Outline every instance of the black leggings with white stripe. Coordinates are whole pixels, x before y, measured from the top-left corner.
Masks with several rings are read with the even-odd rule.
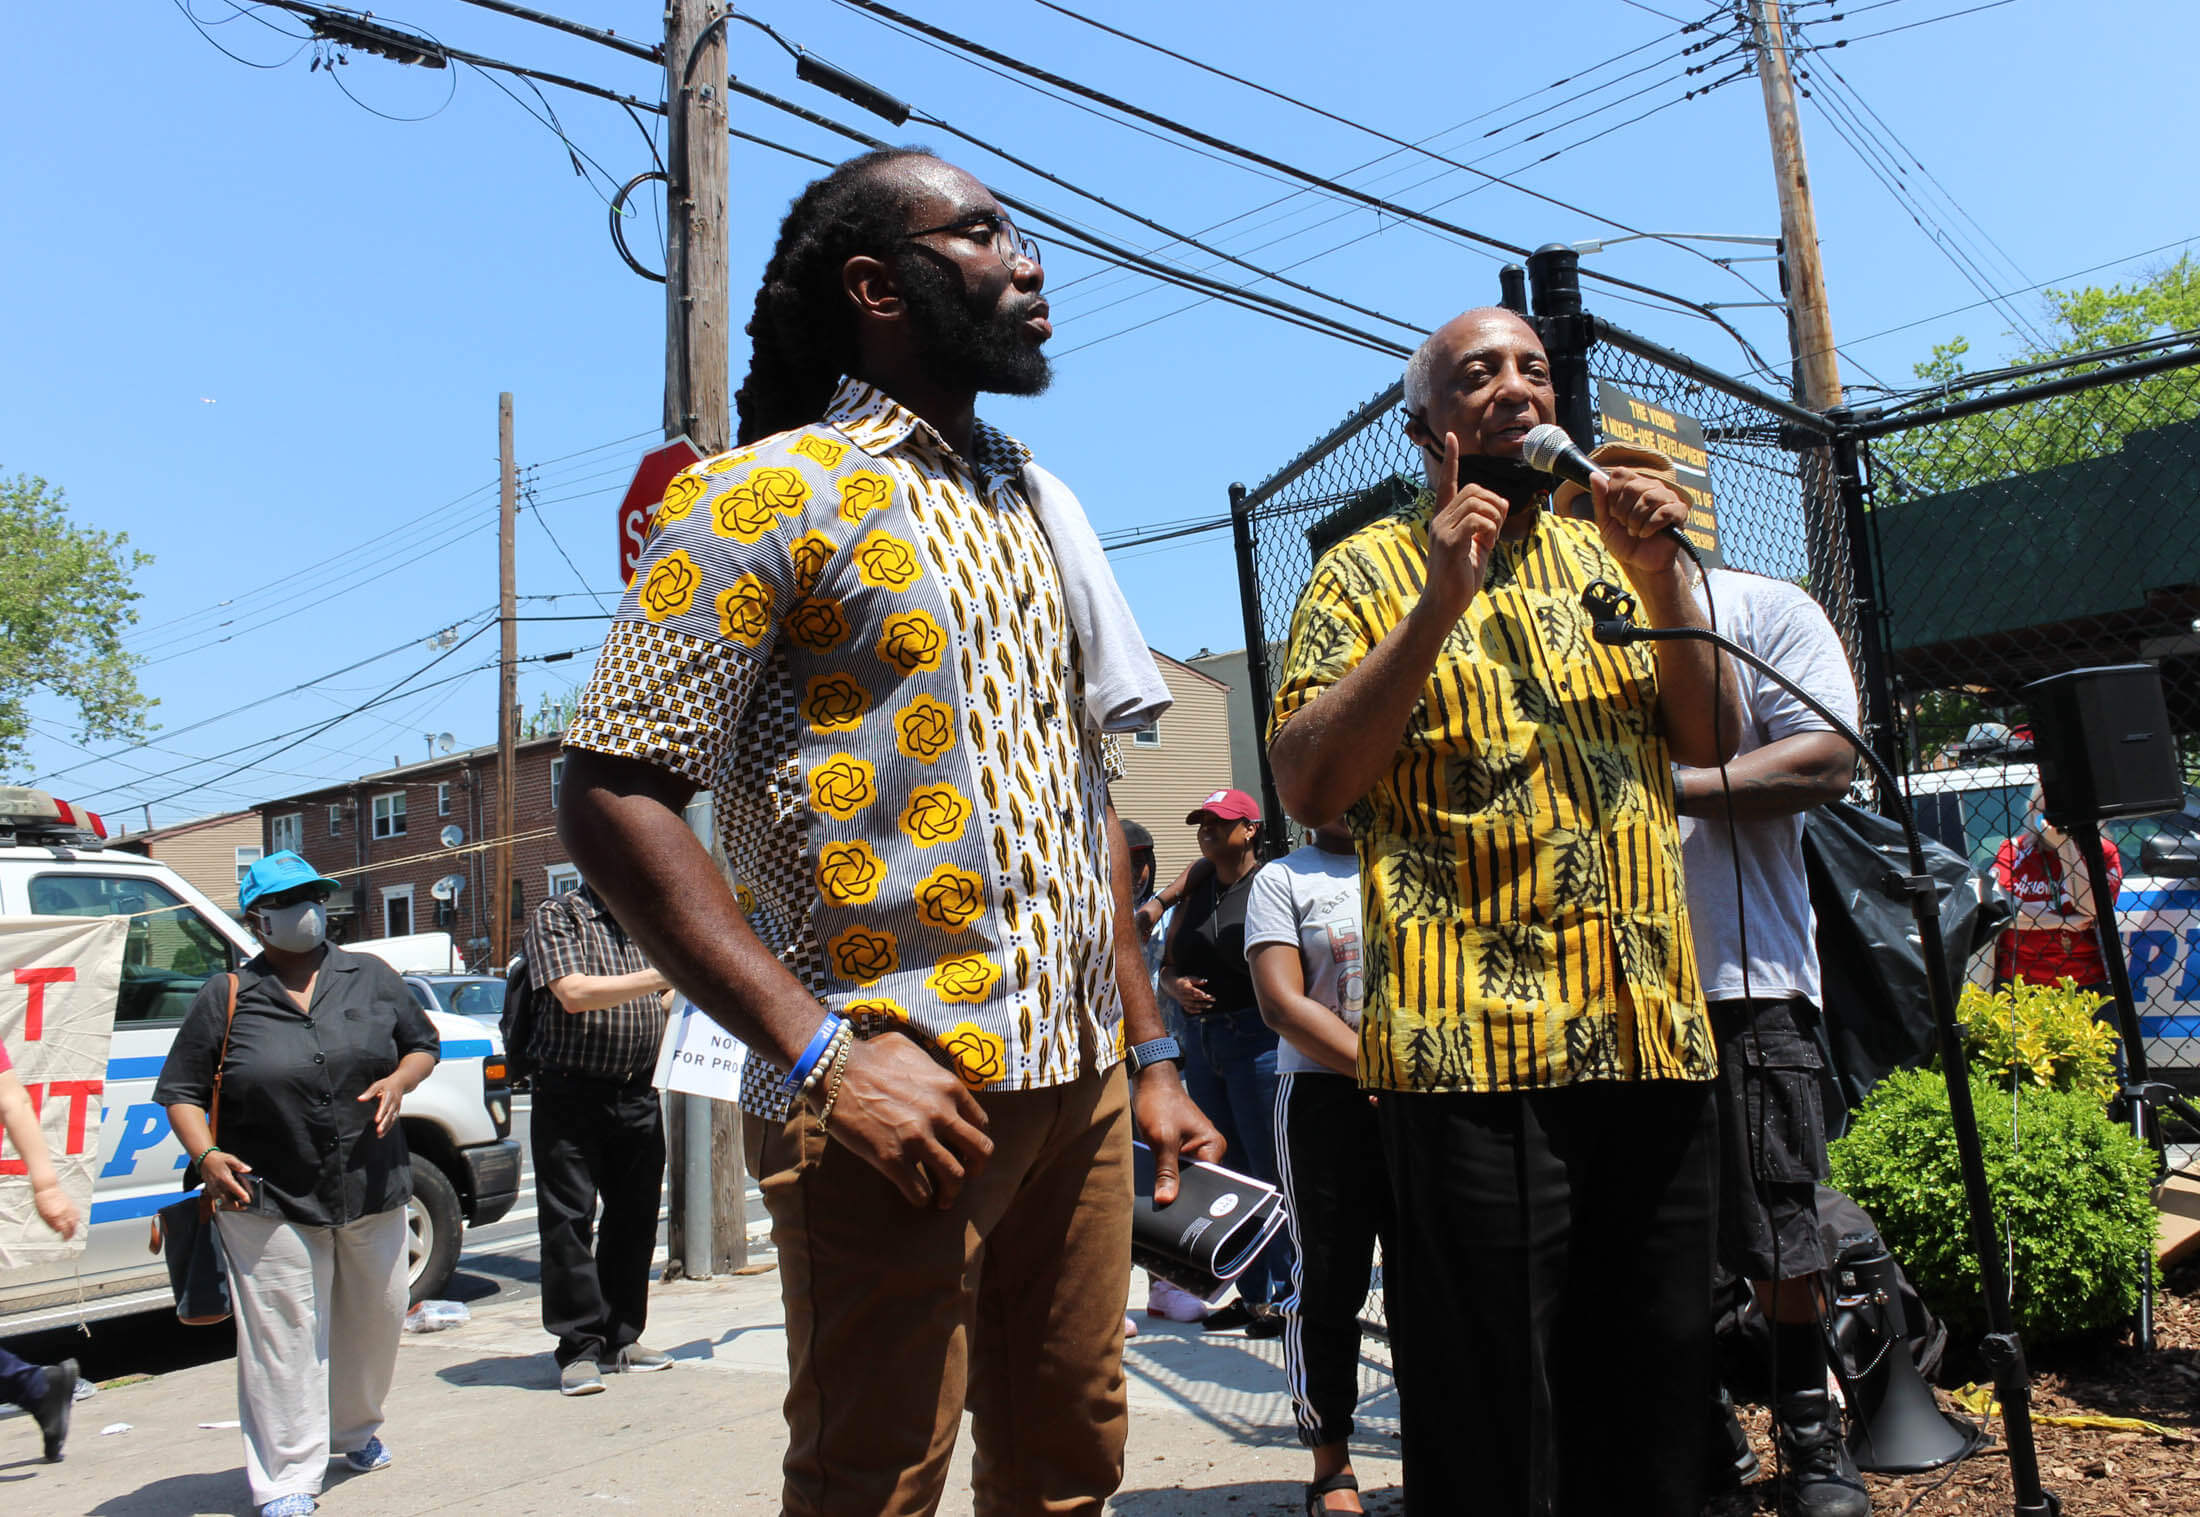
[[[1294,1246],[1293,1291],[1286,1305],[1285,1367],[1300,1439],[1311,1448],[1349,1439],[1357,1400],[1361,1334],[1358,1315],[1368,1294],[1375,1244],[1390,1231],[1391,1201],[1375,1108],[1352,1078],[1328,1072],[1293,1072],[1279,1075],[1275,1110],[1277,1159]]]

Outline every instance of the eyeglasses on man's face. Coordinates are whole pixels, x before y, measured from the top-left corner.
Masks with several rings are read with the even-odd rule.
[[[1043,267],[1043,256],[1037,241],[1022,233],[1003,214],[986,212],[964,217],[952,222],[908,233],[903,240],[911,242],[941,234],[954,233],[973,241],[989,244],[1005,268],[1013,272],[1020,259]]]

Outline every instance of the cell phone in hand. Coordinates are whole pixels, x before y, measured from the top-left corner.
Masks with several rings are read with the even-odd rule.
[[[259,1210],[263,1196],[263,1180],[258,1174],[244,1173],[232,1177],[247,1190],[248,1199],[241,1202],[226,1192],[218,1193],[215,1204],[217,1209],[251,1212]]]

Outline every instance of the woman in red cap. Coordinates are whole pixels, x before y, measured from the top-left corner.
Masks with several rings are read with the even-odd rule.
[[[1242,790],[1221,789],[1208,796],[1185,820],[1197,828],[1202,858],[1186,875],[1173,919],[1162,958],[1161,988],[1175,997],[1185,1012],[1193,1045],[1183,1069],[1187,1091],[1226,1138],[1226,1166],[1272,1184],[1278,1181],[1274,1127],[1278,1038],[1259,1012],[1245,955],[1244,924],[1247,894],[1258,867],[1259,803]],[[1279,1336],[1285,1325],[1279,1304],[1289,1291],[1291,1255],[1287,1233],[1281,1233],[1238,1279],[1239,1299],[1204,1319],[1210,1329],[1242,1327],[1253,1337]]]

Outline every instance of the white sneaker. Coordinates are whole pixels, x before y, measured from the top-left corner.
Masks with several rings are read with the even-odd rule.
[[[1208,1306],[1192,1293],[1164,1279],[1155,1278],[1150,1281],[1147,1315],[1184,1323],[1199,1322],[1207,1315]]]

